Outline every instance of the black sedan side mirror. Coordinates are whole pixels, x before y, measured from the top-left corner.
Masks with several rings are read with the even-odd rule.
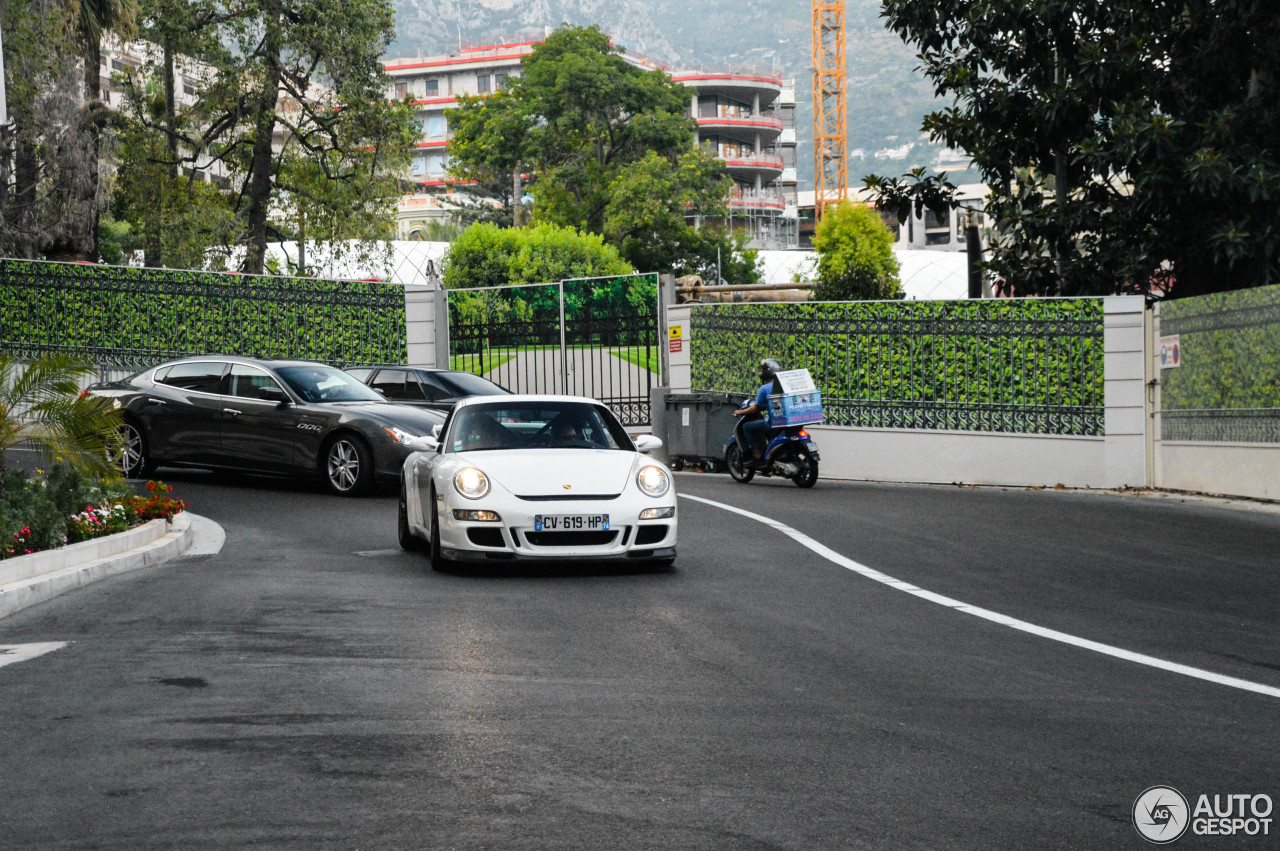
[[[257,393],[258,398],[265,400],[274,402],[281,405],[286,404],[289,400],[281,388],[273,386],[259,387]]]

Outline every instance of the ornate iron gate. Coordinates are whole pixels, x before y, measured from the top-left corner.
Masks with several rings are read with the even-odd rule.
[[[657,278],[656,274],[570,280],[546,284],[450,290],[448,327],[451,367],[479,374],[517,393],[564,393],[596,398],[608,405],[626,426],[650,424],[649,392],[660,380]]]

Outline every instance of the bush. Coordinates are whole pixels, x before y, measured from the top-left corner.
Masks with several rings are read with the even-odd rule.
[[[826,211],[815,232],[813,243],[818,256],[817,263],[818,285],[814,294],[815,299],[825,301],[902,299],[903,292],[898,275],[900,266],[892,250],[893,236],[874,209],[860,205],[842,203]]]
[[[188,506],[184,501],[168,496],[172,488],[162,482],[148,482],[148,496],[138,496],[123,482],[95,483],[60,465],[56,465],[47,476],[27,479],[20,471],[9,472],[0,483],[0,558],[9,558],[120,532],[153,519],[161,518],[170,519]]]

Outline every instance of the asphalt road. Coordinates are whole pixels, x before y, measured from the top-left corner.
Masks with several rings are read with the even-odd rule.
[[[70,640],[68,648],[0,669],[1,848],[847,849],[852,848],[1147,848],[1130,821],[1133,802],[1146,787],[1168,783],[1188,796],[1265,793],[1280,800],[1280,699],[1153,668],[1013,629],[847,570],[768,525],[692,499],[682,499],[680,556],[673,571],[521,567],[438,574],[423,558],[396,550],[394,496],[345,501],[300,484],[166,474],[196,511],[224,525],[228,540],[220,555],[111,579],[0,621],[0,645]],[[721,476],[682,475],[681,492],[754,511],[793,528],[849,559],[920,588],[1060,632],[1277,688],[1280,684],[1280,515],[1096,494],[820,482],[811,492],[768,480],[741,487]],[[1183,836],[1174,848],[1276,848],[1275,829],[1268,838]]]

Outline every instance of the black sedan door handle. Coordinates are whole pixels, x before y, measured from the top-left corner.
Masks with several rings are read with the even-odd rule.
[[[148,397],[147,402],[151,404],[166,405],[166,400]]]
[[[234,409],[228,408],[224,408],[223,412],[233,417],[240,415],[242,411]]]

